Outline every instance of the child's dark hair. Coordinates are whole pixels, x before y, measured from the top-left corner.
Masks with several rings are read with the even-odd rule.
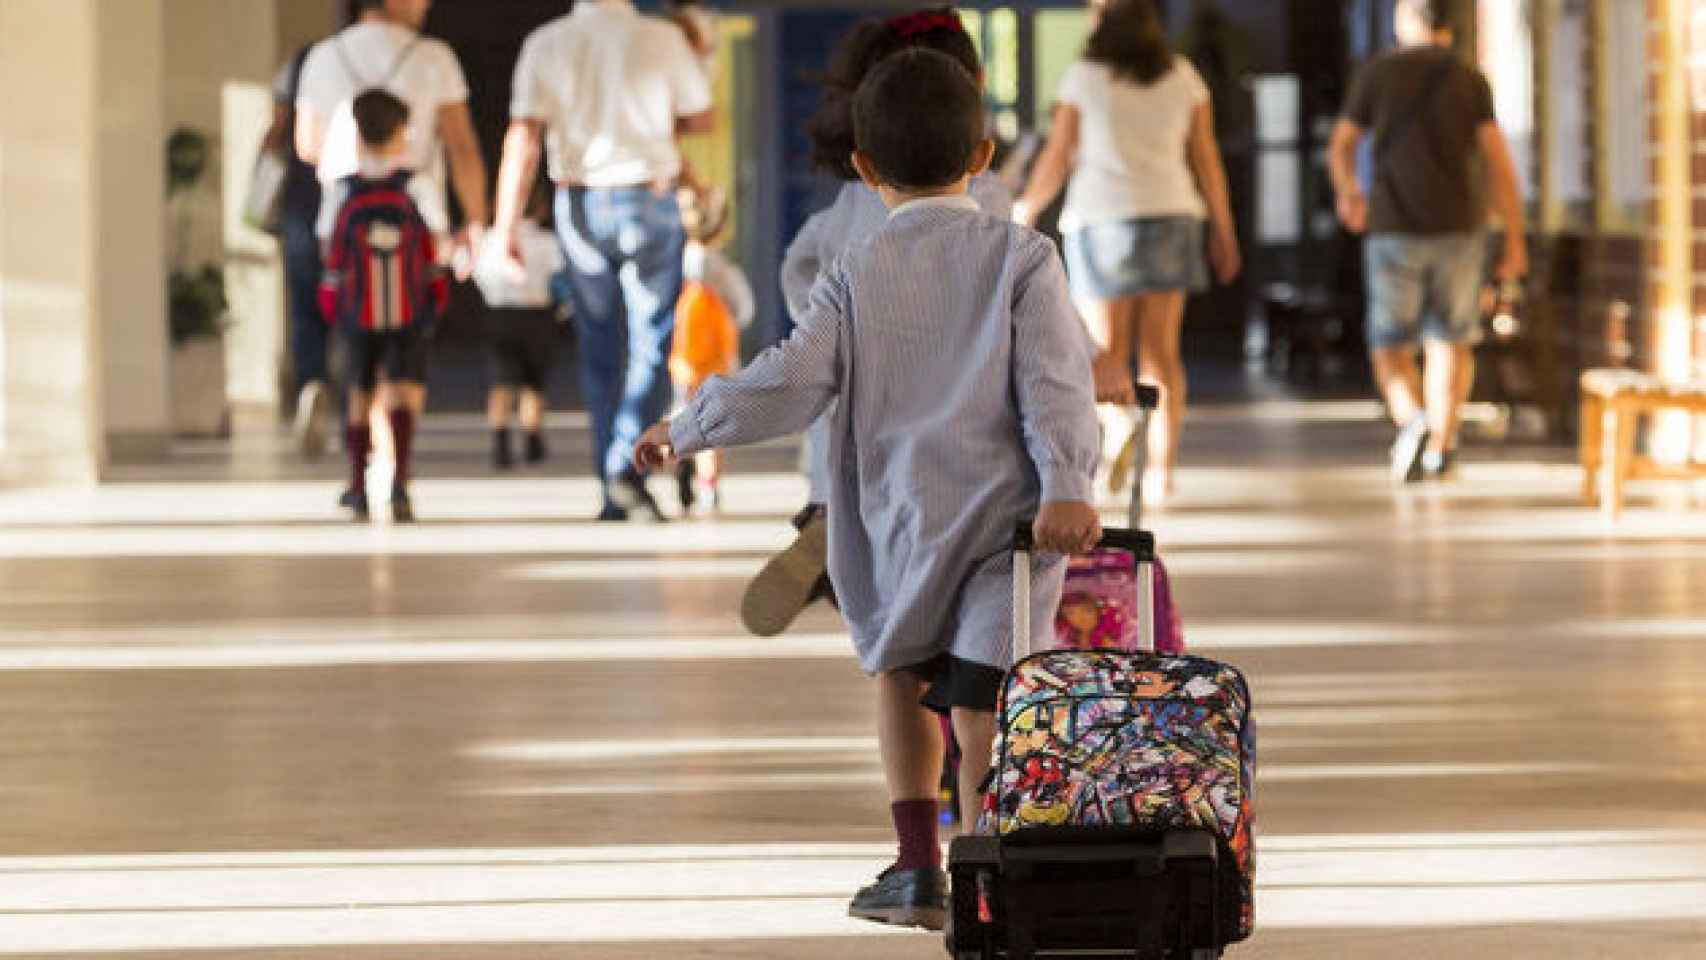
[[[965,176],[985,135],[982,97],[976,79],[955,59],[930,49],[910,49],[892,55],[878,65],[859,87],[853,108],[856,146],[886,185],[901,189],[921,190],[948,186]]]
[[[1154,0],[1109,0],[1103,7],[1100,18],[1087,43],[1085,59],[1108,67],[1116,77],[1144,84],[1152,83],[1164,76],[1173,65],[1174,54],[1167,40],[1163,22]]]
[[[807,123],[813,166],[846,180],[859,179],[849,160],[855,146],[853,110],[855,96],[866,76],[884,59],[900,51],[915,48],[930,49],[949,56],[975,77],[983,71],[975,45],[952,7],[938,7],[881,19],[864,20],[847,33],[837,46],[823,80],[823,93],[819,109]]]
[[[408,105],[399,98],[385,90],[376,88],[367,90],[356,96],[352,104],[352,111],[361,141],[368,147],[377,149],[389,143],[399,129],[407,123],[410,111]]]

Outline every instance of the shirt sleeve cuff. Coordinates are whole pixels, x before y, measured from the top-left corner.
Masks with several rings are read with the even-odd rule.
[[[1052,467],[1041,472],[1041,503],[1062,502],[1092,502],[1093,492],[1093,475],[1084,471],[1061,467]]]
[[[681,410],[671,422],[670,435],[675,454],[679,457],[697,453],[707,448],[708,444],[699,426],[693,405],[689,405]]]

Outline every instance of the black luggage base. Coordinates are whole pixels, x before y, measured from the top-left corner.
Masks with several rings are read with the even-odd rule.
[[[962,836],[950,846],[949,869],[951,882],[948,952],[956,960],[1039,960],[1043,958],[1135,958],[1139,960],[1206,960],[1220,956],[1223,939],[1222,901],[1227,884],[1218,841],[1206,831],[1171,831],[1158,837],[1117,830],[1046,830],[1011,837]],[[991,912],[987,921],[979,917],[980,891]]]

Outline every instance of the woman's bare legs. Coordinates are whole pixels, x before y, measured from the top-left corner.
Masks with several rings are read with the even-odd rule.
[[[1134,402],[1132,386],[1131,361],[1136,314],[1134,298],[1119,298],[1108,300],[1084,298],[1076,301],[1091,338],[1100,350],[1092,361],[1096,398],[1100,402],[1128,405]],[[1120,442],[1121,438],[1114,438],[1111,442]]]
[[[1173,491],[1173,478],[1187,397],[1187,383],[1180,350],[1180,338],[1185,302],[1184,291],[1171,291],[1136,296],[1138,359],[1142,379],[1160,388],[1160,409],[1150,426],[1148,439],[1149,459],[1143,480],[1145,503],[1160,506]]]

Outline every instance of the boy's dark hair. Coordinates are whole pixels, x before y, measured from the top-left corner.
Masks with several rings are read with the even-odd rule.
[[[1454,28],[1457,3],[1452,0],[1401,0],[1399,1],[1432,30],[1444,30]]]
[[[361,141],[368,147],[377,149],[390,142],[398,130],[407,123],[410,112],[408,105],[398,97],[385,90],[374,88],[357,95],[352,104],[352,111]]]
[[[813,166],[846,180],[859,179],[849,159],[855,147],[853,108],[855,96],[866,77],[884,59],[900,51],[915,48],[930,49],[949,56],[974,77],[983,71],[976,47],[953,8],[946,6],[915,11],[884,19],[868,19],[856,25],[838,42],[826,74],[822,77],[823,93],[819,108],[807,124]]]
[[[1162,20],[1153,0],[1109,0],[1103,7],[1100,19],[1086,45],[1085,60],[1107,66],[1116,77],[1144,84],[1152,83],[1164,76],[1173,65],[1174,54],[1167,40]]]
[[[955,59],[930,49],[910,49],[891,55],[875,68],[859,87],[853,108],[856,145],[886,185],[901,189],[921,190],[946,186],[964,177],[985,134],[982,96],[975,78]]]

